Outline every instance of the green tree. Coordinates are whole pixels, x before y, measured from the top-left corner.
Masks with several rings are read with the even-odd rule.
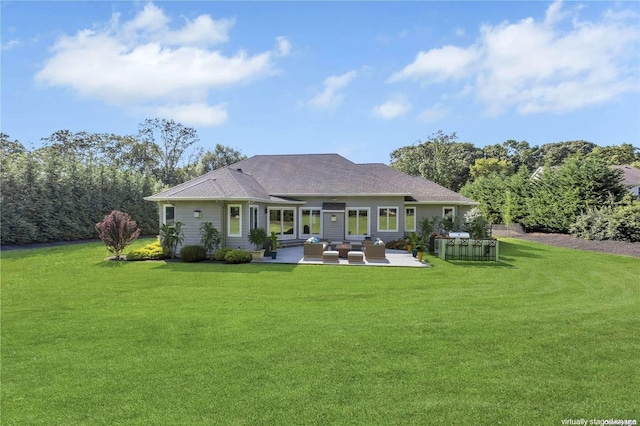
[[[542,175],[533,181],[531,195],[527,204],[528,214],[525,219],[525,225],[530,228],[544,231],[566,233],[576,221],[576,217],[584,212],[590,207],[597,208],[614,204],[622,200],[625,195],[626,191],[621,182],[622,176],[620,170],[613,170],[601,159],[591,156],[574,155],[570,157],[557,169],[547,167]]]
[[[188,176],[190,167],[195,167],[203,150],[194,145],[199,141],[196,130],[171,120],[156,118],[145,120],[140,126],[138,140],[150,147],[154,143],[158,148],[156,154],[159,162],[158,167],[154,172],[157,178],[166,185],[172,186],[181,182],[184,175],[181,176],[181,168]]]
[[[411,146],[404,147],[394,150],[391,154],[391,167],[410,175],[423,177],[455,191],[459,190],[469,178],[469,169],[476,159],[481,157],[482,151],[471,144],[456,142],[457,137],[455,132],[447,135],[440,130],[433,134],[424,142]]]
[[[201,175],[225,166],[231,165],[247,158],[247,156],[242,154],[241,151],[217,143],[213,151],[206,151],[200,158],[198,165],[196,169],[197,175]]]

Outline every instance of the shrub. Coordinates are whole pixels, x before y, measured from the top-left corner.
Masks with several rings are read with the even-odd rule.
[[[121,259],[121,253],[129,244],[139,236],[140,230],[135,222],[128,214],[118,210],[114,210],[109,214],[104,217],[103,221],[96,224],[95,227],[101,240],[103,241],[109,251],[115,255],[116,259]]]
[[[219,246],[222,241],[222,234],[215,227],[211,222],[205,222],[201,224],[200,230],[201,240],[206,250],[208,255],[216,252]]]
[[[126,259],[131,261],[150,260],[159,260],[164,259],[170,257],[170,252],[162,248],[159,242],[154,242],[136,250],[131,251],[126,255]]]
[[[245,250],[239,249],[235,249],[230,251],[226,254],[224,259],[226,263],[236,264],[243,263],[248,263],[252,261],[252,257],[251,253]]]
[[[385,247],[389,249],[406,250],[407,248],[407,241],[403,239],[399,240],[395,240],[389,241],[385,243]]]
[[[226,247],[222,247],[216,251],[214,255],[214,259],[218,261],[224,261],[225,259],[226,254],[230,252],[233,249]]]
[[[611,208],[606,207],[601,209],[593,208],[589,208],[583,213],[577,217],[575,222],[570,229],[570,233],[579,238],[590,240],[606,240],[610,238],[609,228],[610,226],[610,222],[613,212]]]
[[[471,238],[476,239],[481,239],[485,238],[488,234],[487,230],[488,222],[484,215],[480,209],[476,207],[474,207],[467,212],[464,216],[465,222],[465,230],[469,233]]]
[[[577,237],[593,240],[612,240],[634,242],[640,242],[640,204],[635,203],[630,205],[618,207],[614,209],[609,207],[599,208],[590,208],[585,212],[576,218],[576,221],[571,228],[571,233]]]
[[[207,253],[206,249],[202,246],[196,245],[184,245],[180,250],[180,257],[183,262],[198,262],[207,259]]]
[[[182,229],[183,223],[179,222],[175,222],[175,224],[171,225],[163,224],[160,229],[160,242],[161,246],[170,251],[172,257],[175,257],[177,247],[184,241],[184,230]]]
[[[612,214],[609,226],[609,230],[610,238],[616,240],[632,242],[640,242],[640,203],[635,203],[630,205],[617,208]]]

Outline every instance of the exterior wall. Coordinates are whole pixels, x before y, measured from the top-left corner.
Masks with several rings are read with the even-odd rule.
[[[197,245],[201,244],[200,229],[201,224],[205,222],[211,222],[219,231],[223,232],[223,221],[224,209],[222,203],[214,201],[178,201],[170,203],[159,203],[161,225],[163,218],[163,208],[164,204],[170,204],[174,206],[175,210],[175,220],[183,223],[184,238],[183,245]],[[201,210],[201,218],[194,218],[194,210]],[[177,250],[180,251],[180,245]]]
[[[458,220],[461,225],[464,223],[464,215],[474,206],[459,206],[454,204],[450,204],[442,203],[444,204],[432,205],[416,205],[416,218],[417,228],[416,232],[419,230],[418,225],[425,216],[431,220],[436,216],[439,218],[443,218],[443,209],[453,207],[455,208],[455,216]],[[436,229],[436,233],[441,230]]]
[[[223,245],[230,248],[254,249],[247,239],[247,235],[250,228],[250,205],[257,206],[258,220],[258,226],[264,228],[269,232],[268,214],[266,212],[269,207],[283,207],[283,205],[260,203],[209,201],[177,201],[170,203],[159,203],[159,213],[161,224],[163,219],[163,204],[172,204],[175,209],[175,220],[182,222],[185,235],[183,245],[200,244],[200,227],[203,222],[211,222],[223,235]],[[425,217],[431,219],[435,216],[442,217],[443,213],[443,207],[455,207],[456,215],[462,224],[464,215],[471,207],[452,204],[424,205],[405,204],[402,197],[377,197],[373,198],[355,197],[340,197],[336,200],[328,197],[307,199],[306,205],[286,205],[295,209],[297,223],[295,233],[292,237],[296,239],[307,238],[301,235],[300,208],[322,208],[324,202],[334,202],[345,203],[347,209],[352,208],[358,208],[369,209],[369,226],[368,235],[374,239],[379,237],[384,241],[399,240],[412,231],[405,231],[405,207],[416,207],[416,226]],[[331,222],[330,217],[333,212],[321,212],[322,230],[322,237],[332,239],[355,240],[361,238],[354,238],[347,235],[345,222],[348,218],[345,212],[335,212],[338,217],[337,222]],[[392,207],[398,209],[397,223],[398,227],[397,231],[382,231],[378,229],[378,207]],[[241,217],[242,237],[228,237],[227,222],[228,206],[231,204],[239,204],[241,208]],[[201,218],[194,218],[194,210],[201,210]]]

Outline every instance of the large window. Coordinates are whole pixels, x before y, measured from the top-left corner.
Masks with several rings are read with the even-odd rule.
[[[363,238],[370,235],[369,218],[369,208],[351,208],[347,210],[346,234],[351,238]]]
[[[268,208],[269,222],[269,227],[268,232],[274,232],[282,239],[295,238],[295,208]]]
[[[381,232],[398,232],[398,207],[378,207],[378,230]]]
[[[416,231],[416,208],[414,207],[406,207],[405,210],[405,231]]]
[[[227,235],[233,237],[238,237],[242,236],[242,210],[241,205],[228,205],[228,218]]]
[[[167,225],[168,226],[174,226],[175,224],[175,208],[174,206],[169,204],[165,204],[163,207],[163,224]]]
[[[305,208],[300,210],[300,235],[302,236],[321,235],[321,209],[311,209]]]

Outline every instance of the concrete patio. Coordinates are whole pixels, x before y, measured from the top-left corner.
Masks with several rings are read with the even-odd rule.
[[[411,254],[403,250],[397,250],[387,249],[385,253],[387,259],[373,260],[368,260],[365,258],[363,262],[350,262],[346,259],[340,258],[338,263],[323,262],[322,259],[306,260],[303,259],[303,246],[297,246],[277,249],[277,259],[273,259],[269,256],[265,256],[263,260],[252,262],[259,263],[274,263],[293,264],[326,265],[368,266],[406,267],[418,267],[427,268],[432,266],[427,262],[419,262],[417,258],[413,258]]]

